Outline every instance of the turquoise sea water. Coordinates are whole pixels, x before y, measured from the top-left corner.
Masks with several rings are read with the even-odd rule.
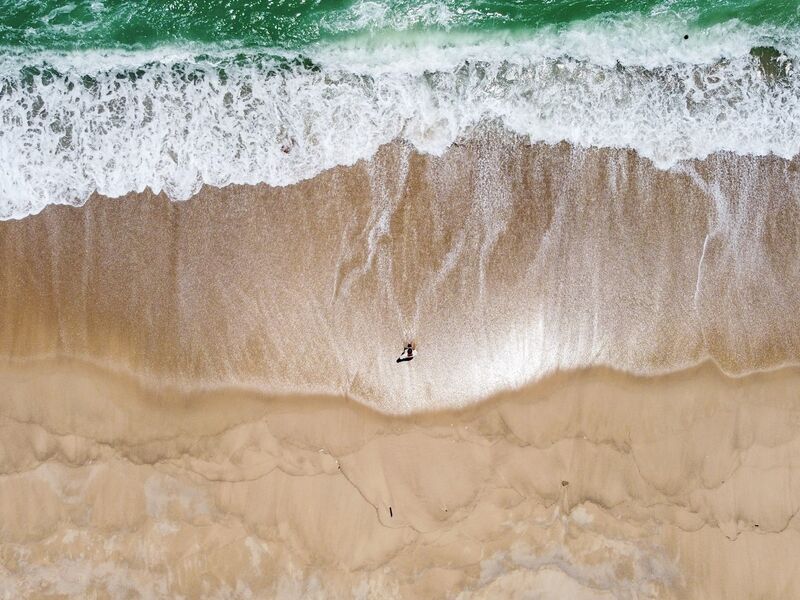
[[[800,21],[800,9],[797,2],[785,0],[494,0],[444,0],[436,2],[405,0],[367,2],[355,0],[154,0],[1,0],[0,45],[30,48],[75,49],[123,47],[130,48],[150,48],[158,45],[191,42],[236,44],[248,47],[280,47],[296,49],[312,43],[360,33],[378,36],[396,30],[466,32],[528,31],[547,26],[561,27],[573,22],[595,18],[617,19],[631,16],[658,18],[669,15],[684,23],[687,33],[735,19],[749,25],[771,24],[783,27],[796,27]]]
[[[94,192],[117,196],[149,187],[179,201],[190,197],[204,184],[222,186],[234,183],[286,185],[373,155],[381,145],[401,138],[423,153],[442,154],[453,142],[488,124],[540,143],[568,142],[577,146],[631,148],[664,169],[718,152],[794,157],[800,149],[800,9],[797,3],[781,0],[500,1],[460,0],[207,0],[75,0],[0,0],[0,218],[20,218],[53,203],[81,204]]]

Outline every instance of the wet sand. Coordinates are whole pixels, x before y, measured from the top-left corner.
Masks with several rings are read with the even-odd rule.
[[[384,412],[397,413],[462,406],[529,383],[554,372],[602,365],[637,374],[656,374],[686,368],[712,358],[732,376],[800,361],[800,285],[800,171],[794,162],[718,155],[665,173],[631,152],[526,145],[506,138],[488,138],[453,148],[443,157],[420,156],[401,145],[388,146],[371,162],[334,170],[296,186],[208,188],[191,201],[177,204],[146,192],[119,200],[95,198],[82,208],[52,206],[38,216],[0,223],[0,356],[76,356],[157,383],[166,382],[186,389],[237,386],[268,393],[348,395]],[[413,370],[397,370],[394,360],[411,339],[422,352]]]

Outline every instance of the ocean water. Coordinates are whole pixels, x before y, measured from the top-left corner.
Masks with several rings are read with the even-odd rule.
[[[535,142],[568,142],[578,147],[631,148],[660,169],[678,169],[683,162],[721,152],[792,158],[800,146],[800,9],[796,2],[774,0],[682,1],[389,1],[385,0],[285,1],[50,1],[0,0],[0,219],[21,218],[54,203],[80,205],[95,192],[114,197],[150,188],[175,200],[187,200],[203,186],[265,183],[279,187],[310,178],[329,168],[371,158],[381,146],[400,139],[422,153],[440,156],[453,144],[490,127]]]

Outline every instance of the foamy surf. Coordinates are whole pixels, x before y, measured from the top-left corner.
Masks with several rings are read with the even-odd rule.
[[[487,123],[535,142],[568,142],[577,146],[631,148],[661,168],[719,152],[790,157],[797,153],[800,129],[800,76],[793,67],[800,45],[787,29],[771,25],[752,26],[730,21],[682,38],[682,20],[636,16],[624,18],[599,18],[525,34],[458,32],[360,34],[313,44],[301,50],[238,48],[233,44],[184,46],[146,50],[6,51],[0,61],[0,164],[0,218],[21,218],[54,203],[79,205],[94,193],[115,197],[149,188],[180,201],[193,196],[202,185],[257,184],[283,186],[307,179],[329,168],[370,158],[382,144],[403,139],[420,152],[440,155],[454,142]]]

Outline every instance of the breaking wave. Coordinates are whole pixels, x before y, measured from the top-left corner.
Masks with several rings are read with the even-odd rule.
[[[349,165],[373,155],[382,144],[402,139],[424,153],[441,155],[450,145],[481,127],[497,127],[536,142],[568,142],[581,147],[632,148],[660,168],[723,151],[755,155],[795,156],[800,138],[800,76],[794,66],[800,45],[786,29],[728,21],[684,38],[682,20],[631,16],[621,19],[595,19],[530,33],[408,32],[350,36],[338,41],[313,44],[299,51],[236,48],[229,45],[161,47],[153,50],[5,51],[0,58],[0,219],[21,218],[54,203],[80,205],[95,192],[113,197],[148,188],[180,201],[192,196],[204,185],[252,184],[289,185],[337,165]]]

